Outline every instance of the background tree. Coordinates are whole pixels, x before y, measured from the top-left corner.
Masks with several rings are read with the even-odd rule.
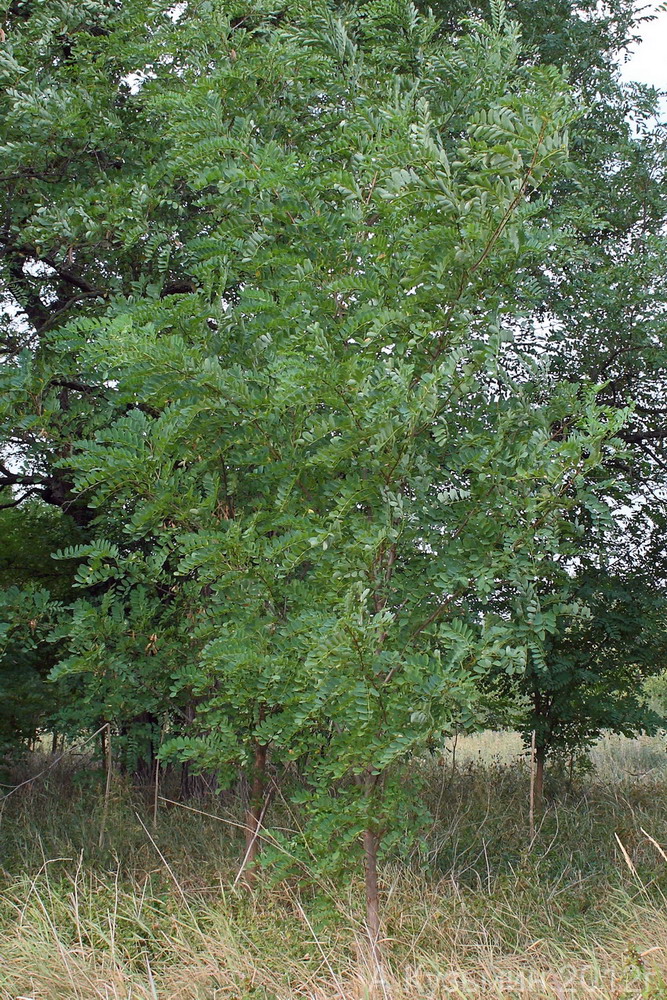
[[[611,576],[608,571],[587,568],[562,581],[557,591],[558,598],[544,617],[542,640],[531,645],[525,671],[513,679],[516,689],[514,704],[520,706],[517,725],[527,749],[535,742],[535,801],[542,800],[545,762],[550,759],[572,757],[593,745],[605,731],[632,737],[640,733],[655,733],[665,722],[649,705],[644,682],[665,672],[667,646],[665,597],[648,578]],[[536,601],[523,612],[533,619],[542,618]],[[502,685],[507,698],[507,681],[504,677]]]
[[[72,600],[72,577],[67,568],[54,562],[50,554],[59,546],[76,539],[76,527],[61,512],[38,501],[29,502],[20,507],[10,505],[0,511],[0,535],[2,539],[0,554],[0,746],[3,751],[24,750],[35,741],[40,731],[54,729],[61,704],[60,693],[48,680],[49,674],[61,654],[60,648],[49,639],[61,609]]]

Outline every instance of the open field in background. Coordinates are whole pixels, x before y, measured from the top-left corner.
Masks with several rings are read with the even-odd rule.
[[[242,841],[233,825],[176,807],[161,806],[154,828],[150,805],[118,779],[112,790],[104,847],[99,844],[103,792],[97,776],[69,759],[7,800],[0,825],[0,997],[4,1000],[273,1000],[389,997],[393,1000],[576,1000],[667,1000],[667,830],[667,757],[662,739],[605,739],[593,752],[595,770],[588,774],[550,774],[546,787],[548,802],[533,845],[528,838],[528,769],[518,741],[503,733],[458,740],[455,768],[450,752],[417,764],[435,821],[407,864],[388,858],[383,867],[385,982],[376,983],[364,961],[361,885],[297,887],[260,880],[253,891],[233,884]],[[234,804],[210,800],[191,804],[231,822],[239,818]],[[274,822],[288,826],[299,820],[277,802]]]
[[[662,774],[667,780],[667,735],[643,736],[633,739],[611,734],[601,739],[592,749],[588,756],[597,780],[615,782],[635,779],[654,778]],[[491,763],[510,764],[528,760],[519,735],[509,732],[489,732],[459,737],[456,741],[454,753],[459,762],[474,761],[485,764]],[[451,754],[453,744],[449,744],[445,753]]]

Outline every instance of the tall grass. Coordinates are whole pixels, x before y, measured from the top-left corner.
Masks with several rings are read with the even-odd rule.
[[[42,1000],[205,1000],[273,1000],[390,997],[394,1000],[488,1000],[575,1000],[667,1000],[667,860],[667,773],[660,741],[612,741],[596,749],[597,770],[583,775],[552,774],[534,843],[528,837],[528,770],[516,747],[488,736],[487,745],[461,740],[453,767],[451,753],[416,763],[434,819],[432,826],[408,860],[386,859],[383,867],[384,965],[381,976],[364,962],[361,882],[304,888],[260,880],[253,889],[233,882],[243,847],[235,811],[214,800],[191,804],[199,813],[162,803],[155,827],[150,806],[118,779],[114,782],[106,820],[105,847],[98,847],[103,795],[98,776],[85,769],[61,765],[7,799],[1,821],[0,998]],[[275,815],[275,823],[294,818]]]

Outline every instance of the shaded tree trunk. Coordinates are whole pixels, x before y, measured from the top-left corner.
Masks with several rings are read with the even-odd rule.
[[[120,759],[121,774],[131,774],[134,783],[141,786],[152,785],[154,775],[156,754],[155,738],[160,728],[159,719],[149,711],[145,711],[119,726],[119,736],[128,741]]]
[[[253,768],[249,804],[246,816],[246,848],[244,866],[251,868],[257,859],[260,847],[259,832],[261,824],[264,801],[266,781],[267,747],[256,742],[254,746],[254,753]]]
[[[108,728],[105,722],[100,722],[101,729],[99,734],[100,750],[100,759],[103,765],[106,759]]]
[[[182,763],[180,770],[179,797],[182,800],[189,798],[191,793],[191,780],[189,763],[186,761]]]
[[[533,697],[534,721],[534,805],[540,809],[543,803],[544,769],[551,727],[549,723],[550,717],[550,697],[540,691],[535,691]]]

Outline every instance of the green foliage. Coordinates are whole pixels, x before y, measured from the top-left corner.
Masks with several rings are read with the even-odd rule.
[[[344,8],[318,0],[283,9],[215,0],[172,9],[168,3],[11,4],[3,62],[1,167],[7,190],[2,281],[20,313],[7,321],[0,418],[12,463],[0,480],[18,498],[33,492],[70,513],[81,534],[61,544],[56,565],[72,567],[79,594],[50,635],[65,650],[51,676],[68,697],[60,722],[70,733],[109,722],[131,747],[147,729],[165,760],[181,760],[230,784],[242,769],[251,778],[258,747],[267,747],[275,776],[298,774],[320,869],[337,870],[355,855],[361,830],[390,845],[408,840],[420,824],[413,791],[401,779],[406,762],[452,730],[477,728],[487,712],[489,682],[512,692],[548,663],[545,645],[570,620],[568,582],[557,570],[618,534],[618,511],[638,484],[654,483],[656,467],[629,448],[645,441],[644,414],[660,383],[664,247],[660,242],[662,135],[647,130],[655,99],[634,91],[634,134],[610,62],[631,22],[626,3],[595,17],[591,4],[571,7],[546,38],[524,3],[515,6],[528,40],[503,4],[449,11],[450,25],[408,3],[377,0]],[[614,703],[604,717],[626,729],[624,680],[595,688]],[[617,339],[630,307],[636,317],[630,363]],[[602,86],[606,112],[597,116],[585,101]],[[640,200],[631,186],[640,174],[646,181]],[[589,713],[578,694],[569,712]]]
[[[193,642],[167,671],[173,690],[188,691],[196,707],[194,730],[167,743],[165,751],[231,777],[258,743],[269,746],[275,763],[296,762],[311,787],[311,814],[324,844],[337,832],[341,863],[361,829],[384,833],[405,792],[393,776],[401,763],[454,724],[475,726],[476,681],[494,663],[511,672],[522,669],[526,649],[512,622],[484,617],[498,591],[523,585],[559,538],[561,517],[580,500],[586,477],[622,416],[579,397],[580,415],[565,441],[550,434],[555,414],[575,401],[569,388],[540,405],[531,386],[540,369],[511,347],[515,302],[501,295],[540,246],[538,185],[565,160],[568,125],[577,114],[557,71],[520,65],[516,31],[498,15],[493,26],[479,25],[453,51],[413,12],[409,33],[389,9],[370,7],[356,32],[332,14],[296,14],[283,22],[227,29],[235,53],[176,93],[142,94],[144,105],[165,114],[162,135],[171,155],[159,168],[207,211],[206,234],[186,244],[199,304],[116,300],[111,319],[70,323],[62,335],[81,338],[81,357],[131,408],[65,459],[105,529],[120,542],[100,541],[69,555],[86,558],[76,577],[80,585],[106,588],[99,612],[83,601],[67,636],[76,651],[58,671],[114,672],[112,686],[127,697],[132,675],[154,687],[139,655],[117,659],[118,641],[103,622],[140,634],[127,607],[147,576],[141,549],[171,581],[168,598],[146,612],[159,644],[171,649],[170,610],[189,624]],[[192,65],[206,27],[188,24]],[[234,118],[225,118],[225,95],[234,92]],[[464,117],[457,104],[462,86],[468,94]],[[209,303],[210,323],[193,318]],[[212,246],[223,267],[210,268]],[[267,85],[280,101],[261,99]],[[456,60],[458,80],[445,71]]]
[[[59,701],[59,694],[47,681],[48,673],[59,657],[60,649],[50,640],[52,630],[61,615],[63,606],[72,597],[71,574],[50,560],[52,550],[74,536],[73,525],[60,512],[39,502],[31,502],[22,507],[0,508],[0,530],[2,541],[0,556],[0,749],[15,750],[30,743],[40,730],[54,723]]]
[[[539,619],[542,625],[541,638],[531,646],[526,671],[514,681],[516,692],[525,699],[523,707],[519,699],[518,725],[526,746],[530,746],[534,731],[537,747],[549,757],[568,755],[590,746],[607,730],[629,736],[644,732],[654,732],[664,724],[664,717],[650,708],[645,691],[645,681],[664,672],[667,653],[667,621],[664,597],[647,581],[637,577],[614,577],[603,571],[587,570],[560,584],[554,599],[554,591],[544,599],[534,598],[524,611],[535,622]]]
[[[47,724],[53,716],[53,694],[48,688],[46,677],[50,658],[44,663],[45,643],[55,622],[60,607],[53,602],[48,591],[31,587],[23,588],[11,587],[0,592],[0,751],[14,748],[18,745],[25,745],[34,739],[39,729]]]

